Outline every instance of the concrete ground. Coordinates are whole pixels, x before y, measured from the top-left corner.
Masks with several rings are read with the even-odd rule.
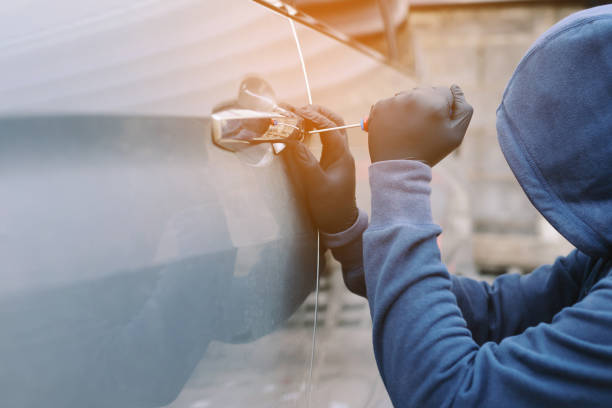
[[[313,374],[313,407],[342,408],[384,408],[392,406],[377,369],[372,349],[371,330],[371,320],[366,300],[349,292],[343,284],[339,264],[334,262],[330,266],[330,275],[323,279],[325,289],[319,294],[319,318],[322,322],[318,326],[317,343]]]

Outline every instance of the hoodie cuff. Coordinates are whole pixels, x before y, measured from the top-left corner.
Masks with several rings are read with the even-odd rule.
[[[369,173],[372,201],[372,221],[370,227],[374,228],[386,226],[393,224],[426,224],[433,223],[431,212],[430,197],[431,189],[430,184],[432,171],[430,167],[422,162],[411,160],[390,160],[373,163],[369,169]]]
[[[320,234],[321,241],[324,247],[331,249],[341,247],[351,242],[360,237],[368,226],[368,215],[363,210],[359,209],[359,213],[357,219],[353,225],[344,231],[332,234],[326,233],[321,231]]]

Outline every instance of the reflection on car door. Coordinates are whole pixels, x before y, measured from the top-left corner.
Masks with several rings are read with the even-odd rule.
[[[51,8],[44,2],[15,5],[5,11],[1,27],[0,144],[3,210],[0,216],[0,252],[3,258],[0,323],[0,352],[3,361],[0,396],[1,406],[143,406],[241,405],[248,400],[267,406],[295,405],[305,402],[304,390],[311,353],[312,324],[286,323],[291,315],[302,317],[310,311],[294,313],[315,285],[316,235],[297,191],[290,182],[283,156],[274,156],[266,144],[239,155],[219,149],[211,143],[208,115],[215,104],[235,97],[241,78],[252,70],[272,79],[281,98],[298,99],[304,95],[297,58],[287,58],[285,50],[296,51],[290,37],[280,41],[270,32],[288,30],[287,22],[251,4],[236,1],[234,10],[225,3],[185,1],[170,4],[146,1],[129,4],[110,0],[88,4],[67,0]]]

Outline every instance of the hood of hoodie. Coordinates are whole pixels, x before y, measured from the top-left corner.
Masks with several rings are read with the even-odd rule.
[[[608,258],[612,256],[612,4],[582,11],[565,18],[550,29],[534,43],[517,67],[506,89],[497,113],[498,140],[508,163],[531,202],[550,223],[579,250],[591,256]]]

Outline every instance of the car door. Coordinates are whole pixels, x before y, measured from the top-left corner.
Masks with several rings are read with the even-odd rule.
[[[52,4],[43,1],[3,4],[0,9],[0,188],[3,204],[0,214],[0,252],[3,262],[0,296],[0,356],[0,400],[2,406],[129,407],[306,406],[312,402],[315,315],[317,238],[299,189],[289,176],[287,158],[263,144],[235,154],[212,144],[209,115],[216,106],[235,99],[241,79],[254,73],[271,83],[279,99],[297,105],[308,103],[306,86],[288,20],[252,2],[234,0],[221,2],[140,0],[135,2],[63,0]],[[349,119],[357,112],[367,113],[372,102],[407,84],[403,75],[312,30],[298,27],[314,102],[330,106]],[[366,134],[350,133],[358,163],[361,206],[367,209]],[[321,146],[314,140],[311,147],[317,153]],[[367,81],[375,71],[378,81]]]
[[[38,2],[1,5],[0,152],[2,210],[0,214],[0,251],[3,261],[0,303],[1,405],[82,407],[192,405],[236,406],[251,399],[262,406],[293,406],[303,399],[311,355],[313,321],[311,309],[296,314],[299,321],[287,330],[287,322],[316,285],[316,234],[300,196],[289,179],[284,158],[273,153],[270,145],[255,146],[236,155],[212,144],[209,115],[215,105],[236,97],[240,80],[251,71],[272,79],[280,98],[305,99],[305,90],[292,38],[277,41],[276,32],[290,33],[287,22],[249,3],[205,2],[80,2],[68,0],[54,3]],[[185,402],[194,387],[199,390],[193,401]],[[253,394],[262,384],[266,392]]]

